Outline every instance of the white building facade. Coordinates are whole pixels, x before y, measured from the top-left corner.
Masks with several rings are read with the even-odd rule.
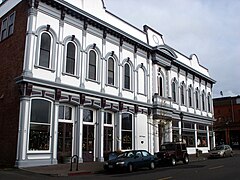
[[[80,162],[95,161],[103,161],[106,154],[111,151],[135,149],[145,149],[152,153],[157,152],[161,143],[165,142],[180,141],[186,142],[190,155],[196,153],[196,148],[206,152],[214,145],[214,134],[212,130],[213,115],[212,100],[212,87],[215,82],[209,75],[208,70],[200,65],[196,55],[186,56],[164,43],[162,35],[148,26],[144,26],[144,30],[140,30],[120,19],[106,10],[103,1],[99,0],[54,0],[50,1],[42,0],[29,1],[29,9],[27,27],[24,59],[22,76],[16,78],[16,83],[22,86],[20,105],[18,140],[16,166],[21,167],[45,165],[61,163],[67,158],[77,155]],[[6,1],[5,12],[13,5],[21,2],[20,0]]]

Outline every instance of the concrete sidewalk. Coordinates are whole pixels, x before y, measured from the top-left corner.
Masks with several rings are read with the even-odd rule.
[[[82,163],[79,163],[77,172],[76,169],[76,163],[74,163],[72,167],[72,171],[70,171],[70,163],[66,164],[61,164],[44,166],[32,167],[25,168],[21,168],[22,170],[34,173],[42,174],[52,176],[71,176],[82,175],[98,173],[104,172],[104,167],[103,169],[104,162],[86,162]],[[196,154],[193,154],[189,155],[190,163],[192,162],[201,161],[207,160],[208,156],[208,153],[203,153],[205,154],[200,154],[197,158]],[[234,150],[234,154],[240,154],[240,150]]]

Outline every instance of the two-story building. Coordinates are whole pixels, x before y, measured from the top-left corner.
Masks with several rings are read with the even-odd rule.
[[[106,10],[103,0],[6,0],[0,4],[0,22],[1,27],[0,44],[1,65],[0,70],[0,128],[1,144],[0,155],[1,163],[22,167],[55,164],[64,162],[74,155],[78,156],[80,162],[95,161],[104,161],[105,154],[112,151],[135,149],[145,149],[152,153],[157,152],[161,143],[172,141],[182,141],[186,143],[190,154],[196,153],[197,148],[206,153],[214,143],[214,137],[212,129],[213,116],[212,99],[212,88],[215,81],[211,78],[207,69],[199,64],[198,57],[194,54],[186,56],[166,44],[161,34],[153,29],[145,25],[142,31]]]

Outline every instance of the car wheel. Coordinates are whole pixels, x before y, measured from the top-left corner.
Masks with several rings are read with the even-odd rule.
[[[149,167],[151,170],[155,168],[155,164],[156,163],[152,162],[150,163],[150,167]]]
[[[184,165],[185,164],[188,164],[189,162],[189,157],[187,156],[185,156],[183,160]]]
[[[223,155],[223,158],[227,157],[226,156],[225,152]]]
[[[171,165],[174,166],[176,165],[176,159],[173,157],[171,160]]]
[[[133,172],[133,166],[134,165],[130,164],[128,166],[128,172],[131,172],[129,173]]]

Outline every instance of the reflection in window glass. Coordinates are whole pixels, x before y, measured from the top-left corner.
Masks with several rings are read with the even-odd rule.
[[[66,120],[72,120],[72,108],[68,106],[62,105],[60,105],[59,108],[59,119]]]
[[[123,113],[122,116],[122,149],[132,149],[132,132],[133,134],[132,129],[132,115],[127,113]]]
[[[112,124],[112,114],[107,112],[105,112],[104,115],[104,124]]]
[[[34,99],[33,101],[32,99],[31,109],[31,113],[29,139],[29,150],[35,151],[38,150],[49,150],[50,134],[51,111],[51,104],[49,101],[38,99]]]
[[[86,122],[93,122],[93,111],[91,110],[84,109],[83,112],[83,121]]]

